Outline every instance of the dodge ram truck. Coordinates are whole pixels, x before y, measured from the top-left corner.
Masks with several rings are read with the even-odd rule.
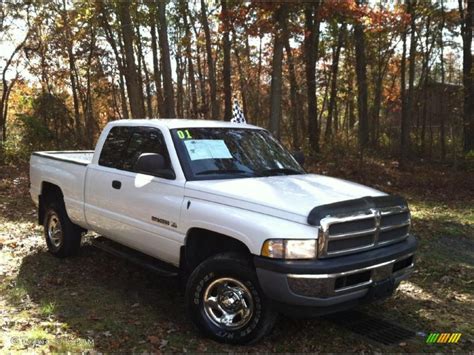
[[[266,130],[253,125],[201,120],[171,119],[116,120],[106,126],[98,140],[95,151],[55,151],[33,153],[30,162],[31,197],[38,207],[38,222],[43,225],[48,251],[61,259],[79,252],[82,235],[89,230],[112,244],[159,262],[168,272],[173,269],[185,285],[185,300],[191,320],[207,336],[222,342],[241,344],[255,342],[270,332],[279,313],[295,316],[316,316],[339,311],[364,303],[389,297],[400,283],[413,272],[417,241],[410,231],[410,212],[405,200],[359,184],[326,176],[307,173],[299,162],[301,156],[293,156]]]

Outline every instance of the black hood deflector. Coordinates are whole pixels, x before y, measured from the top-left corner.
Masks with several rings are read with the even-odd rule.
[[[406,200],[400,196],[384,196],[372,197],[368,196],[360,198],[333,203],[319,206],[312,209],[309,214],[307,221],[309,225],[319,226],[321,219],[329,216],[349,214],[353,212],[359,212],[369,210],[372,208],[401,207],[408,207]]]

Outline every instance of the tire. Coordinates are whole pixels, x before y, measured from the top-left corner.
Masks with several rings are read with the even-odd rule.
[[[61,258],[63,258],[77,254],[80,248],[82,233],[82,229],[78,226],[71,222],[65,209],[64,203],[52,202],[46,206],[44,224],[44,235],[49,252],[55,256]]]
[[[266,298],[258,283],[258,279],[252,264],[245,256],[233,253],[227,253],[214,256],[201,263],[192,273],[188,281],[186,289],[186,299],[188,312],[194,324],[207,336],[219,342],[234,344],[248,344],[255,343],[271,331],[276,320],[277,314],[271,307],[270,302]]]

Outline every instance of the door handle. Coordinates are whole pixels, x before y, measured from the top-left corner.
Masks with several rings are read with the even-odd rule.
[[[117,180],[113,180],[112,183],[112,187],[115,189],[120,189],[121,187],[121,182]]]

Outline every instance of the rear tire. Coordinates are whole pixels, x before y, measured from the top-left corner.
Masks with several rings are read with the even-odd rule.
[[[223,343],[240,344],[248,344],[255,343],[271,331],[276,320],[277,314],[271,307],[270,302],[265,296],[259,285],[256,273],[252,264],[245,256],[234,253],[227,253],[214,256],[201,263],[192,273],[188,281],[186,289],[186,299],[188,312],[193,322],[206,336]]]
[[[44,234],[49,252],[55,256],[61,258],[63,258],[77,254],[80,248],[82,233],[82,229],[71,221],[67,215],[64,203],[52,202],[46,206],[44,224]]]

